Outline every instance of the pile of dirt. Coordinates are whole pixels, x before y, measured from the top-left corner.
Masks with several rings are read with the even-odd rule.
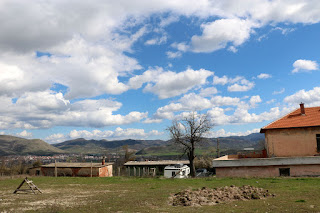
[[[263,199],[269,197],[274,197],[275,195],[268,192],[268,190],[247,185],[241,187],[237,187],[233,185],[229,186],[231,187],[226,186],[213,189],[210,189],[205,187],[196,190],[188,189],[170,196],[170,203],[174,206],[193,206],[212,205],[229,202],[236,200],[244,200],[259,199]]]

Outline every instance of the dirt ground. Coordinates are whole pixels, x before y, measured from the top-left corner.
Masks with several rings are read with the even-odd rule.
[[[176,206],[194,206],[211,205],[215,205],[219,203],[223,203],[230,202],[236,200],[244,200],[259,199],[263,199],[269,197],[274,197],[275,195],[268,192],[268,190],[247,185],[241,187],[237,187],[232,184],[229,188],[228,186],[212,189],[204,187],[196,190],[188,189],[170,196],[169,199],[171,205]]]

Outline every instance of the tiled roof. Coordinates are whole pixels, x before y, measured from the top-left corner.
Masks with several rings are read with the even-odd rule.
[[[295,110],[294,111],[279,119],[273,122],[262,128],[260,132],[264,134],[265,130],[272,129],[292,128],[305,127],[320,126],[320,107],[311,107],[309,108],[305,108],[305,115],[302,115],[301,112],[300,108]]]

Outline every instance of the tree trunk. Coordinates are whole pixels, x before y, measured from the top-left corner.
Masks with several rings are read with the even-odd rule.
[[[194,158],[195,160],[194,150],[194,149],[189,152],[191,153],[188,153],[188,157],[190,162],[190,173],[191,177],[196,177],[195,171]]]

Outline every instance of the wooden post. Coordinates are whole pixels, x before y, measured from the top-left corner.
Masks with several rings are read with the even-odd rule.
[[[57,177],[57,164],[55,159],[55,177]]]
[[[92,172],[93,174],[93,164],[91,160],[91,176],[90,177],[94,176],[93,175]]]
[[[145,167],[143,167],[142,177],[143,176],[145,176]]]
[[[127,171],[129,177],[130,175],[130,167],[127,167]]]
[[[137,167],[139,168],[139,178],[141,175],[141,167]]]
[[[121,176],[121,169],[122,168],[118,167],[118,176]]]
[[[136,167],[133,168],[134,174],[135,177],[136,175]]]

